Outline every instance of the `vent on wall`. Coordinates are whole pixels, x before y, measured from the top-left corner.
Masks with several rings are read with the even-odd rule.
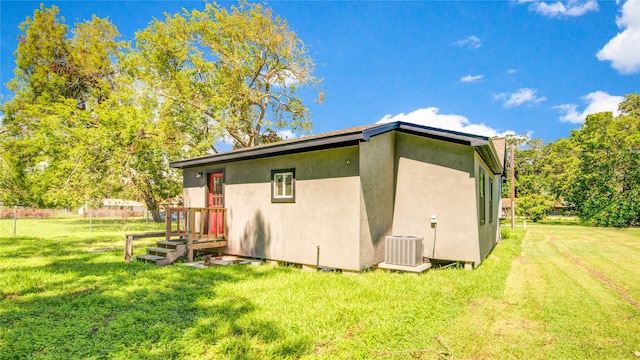
[[[422,245],[423,238],[412,236],[387,236],[385,239],[385,263],[390,264],[408,266],[416,266],[422,264],[423,256],[423,243]]]

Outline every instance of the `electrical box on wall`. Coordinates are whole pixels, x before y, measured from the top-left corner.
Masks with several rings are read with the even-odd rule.
[[[431,215],[431,221],[430,219],[431,224],[436,224],[437,222],[437,216],[435,215]]]

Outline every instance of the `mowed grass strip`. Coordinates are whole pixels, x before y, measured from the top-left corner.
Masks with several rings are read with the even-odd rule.
[[[632,284],[628,290],[635,289],[640,273],[633,264],[622,264],[623,260],[630,258],[640,259],[640,242],[636,235],[638,230],[597,229],[584,227],[540,227],[530,226],[522,245],[522,254],[516,258],[502,300],[489,300],[469,309],[468,315],[460,318],[457,329],[449,334],[459,333],[456,340],[461,358],[480,359],[484,358],[507,359],[568,359],[601,358],[614,359],[633,358],[640,349],[640,311],[623,296],[589,269],[621,285]],[[621,267],[609,265],[618,262]],[[575,259],[583,264],[577,265]]]
[[[102,220],[89,232],[84,219],[23,220],[23,226],[34,230],[19,237],[0,237],[0,358],[82,358],[145,359],[168,358],[216,359],[225,358],[358,358],[373,359],[438,358],[452,349],[455,358],[541,358],[630,357],[632,348],[640,346],[638,312],[621,298],[562,255],[549,240],[548,230],[531,228],[522,248],[523,230],[519,230],[501,242],[481,266],[471,272],[455,268],[431,271],[418,276],[372,270],[355,276],[327,273],[304,272],[292,267],[262,266],[214,267],[200,270],[176,265],[163,267],[123,262],[124,233],[144,230],[147,225],[142,221]],[[637,247],[637,239],[623,237],[618,240]],[[145,247],[136,242],[135,253],[143,252]],[[49,231],[39,231],[44,223]],[[556,244],[563,244],[556,233]]]

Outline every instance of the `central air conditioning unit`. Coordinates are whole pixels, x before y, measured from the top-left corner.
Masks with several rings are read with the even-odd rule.
[[[417,266],[423,263],[423,237],[407,236],[385,236],[385,263],[389,264],[407,266]]]

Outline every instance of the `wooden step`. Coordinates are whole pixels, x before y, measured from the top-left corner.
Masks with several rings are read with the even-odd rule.
[[[170,264],[186,253],[187,246],[188,245],[185,244],[177,246],[175,250],[167,252],[166,255],[166,259],[164,260],[159,260],[156,264],[161,266]]]
[[[168,253],[173,252],[176,250],[174,249],[159,247],[149,247],[151,248],[146,248],[147,253],[153,255],[161,256],[166,257]]]
[[[171,249],[175,249],[177,246],[182,245],[186,243],[186,240],[163,240],[161,241],[157,241],[156,243],[158,247],[168,248]]]
[[[166,257],[148,254],[141,254],[136,256],[136,257],[139,261],[156,264],[160,261],[164,260],[167,258]]]

